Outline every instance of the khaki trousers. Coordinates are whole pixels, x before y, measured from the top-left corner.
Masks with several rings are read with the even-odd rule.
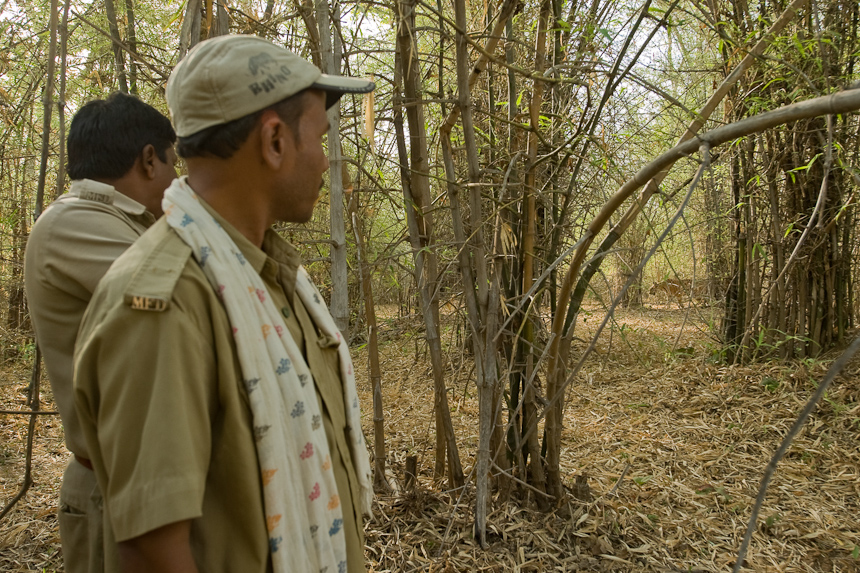
[[[60,494],[60,505],[58,514],[62,551],[66,573],[105,573],[105,556],[112,565],[117,562],[116,546],[109,534],[110,541],[106,539],[103,530],[103,504],[101,492],[94,473],[72,458],[64,474]],[[113,566],[106,570],[116,570]]]

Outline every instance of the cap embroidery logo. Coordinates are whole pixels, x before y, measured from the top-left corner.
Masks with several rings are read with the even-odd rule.
[[[285,65],[279,65],[269,53],[261,53],[248,59],[248,67],[252,76],[262,76],[259,80],[248,85],[254,96],[264,92],[268,92],[273,90],[277,84],[286,82],[292,71]]]
[[[275,65],[275,61],[270,54],[263,52],[248,59],[248,64],[250,73],[256,76],[261,69],[266,68],[270,65]]]

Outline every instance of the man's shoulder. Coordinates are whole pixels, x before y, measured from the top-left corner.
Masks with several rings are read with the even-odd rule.
[[[90,211],[100,212],[121,211],[121,206],[116,204],[119,193],[115,188],[109,185],[89,180],[75,180],[72,184],[68,192],[61,195],[56,199],[45,209],[44,214],[54,216],[66,211],[76,212],[81,211],[85,212]]]
[[[167,224],[162,217],[116,260],[97,286],[82,321],[75,352],[77,356],[94,341],[112,339],[135,327],[135,333],[148,333],[137,341],[129,340],[128,346],[142,348],[158,337],[172,336],[188,327],[200,333],[212,332],[207,327],[220,304],[217,294],[192,255],[192,250]]]
[[[72,189],[58,198],[49,205],[35,222],[31,230],[31,238],[50,240],[58,239],[65,240],[69,234],[74,237],[82,237],[97,230],[100,235],[115,233],[126,234],[133,230],[133,234],[140,235],[149,224],[141,221],[145,209],[134,201],[122,195],[112,187],[104,184],[92,185],[73,185]]]
[[[151,311],[163,311],[168,308],[175,288],[183,274],[193,273],[196,267],[191,257],[192,249],[167,225],[166,220],[162,218],[151,227],[126,251],[114,263],[100,284],[98,290],[112,299],[121,299],[121,303],[136,310]]]
[[[55,200],[43,211],[32,227],[31,234],[45,233],[50,231],[54,231],[59,227],[70,226],[76,228],[80,226],[81,220],[93,217],[116,216],[122,213],[118,208],[109,203],[84,199],[79,196],[66,193]]]

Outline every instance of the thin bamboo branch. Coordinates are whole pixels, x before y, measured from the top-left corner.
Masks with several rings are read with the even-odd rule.
[[[807,419],[826,392],[831,382],[847,365],[860,348],[860,338],[856,338],[852,344],[832,365],[814,393],[807,402],[800,414],[784,438],[765,469],[753,509],[733,569],[733,573],[738,573],[742,568],[747,550],[756,527],[756,522],[766,495],[767,489],[779,462],[784,456],[793,440],[801,430]]]
[[[59,415],[59,411],[46,411],[38,410],[34,411],[6,410],[0,410],[0,414],[9,415],[24,415],[28,416],[37,415]]]
[[[485,46],[480,49],[481,55],[472,68],[469,77],[468,84],[469,92],[473,88],[481,74],[486,68],[502,36],[506,22],[511,16],[517,4],[516,0],[504,0],[493,30],[488,38]],[[448,135],[454,126],[461,112],[459,105],[455,105],[439,129],[442,135]],[[469,42],[467,30],[458,28],[457,32],[463,35],[465,41]],[[477,47],[477,43],[472,45]],[[502,60],[501,65],[505,65]]]
[[[72,10],[72,14],[96,31],[108,38],[116,45],[129,54],[138,62],[159,76],[162,82],[166,82],[167,78],[164,71],[157,68],[138,54],[133,51],[125,44],[111,36],[111,34],[95,24],[82,15]],[[171,65],[158,61],[158,63],[164,66],[164,69],[172,69]]]

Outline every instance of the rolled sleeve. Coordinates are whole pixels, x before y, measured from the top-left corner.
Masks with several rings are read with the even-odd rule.
[[[120,305],[106,315],[89,337],[80,340],[76,362],[76,398],[79,415],[88,420],[84,422],[87,444],[104,491],[105,503],[117,541],[130,539],[167,524],[201,516],[212,447],[211,426],[217,403],[212,343],[186,314],[174,306],[164,312],[137,311]]]

